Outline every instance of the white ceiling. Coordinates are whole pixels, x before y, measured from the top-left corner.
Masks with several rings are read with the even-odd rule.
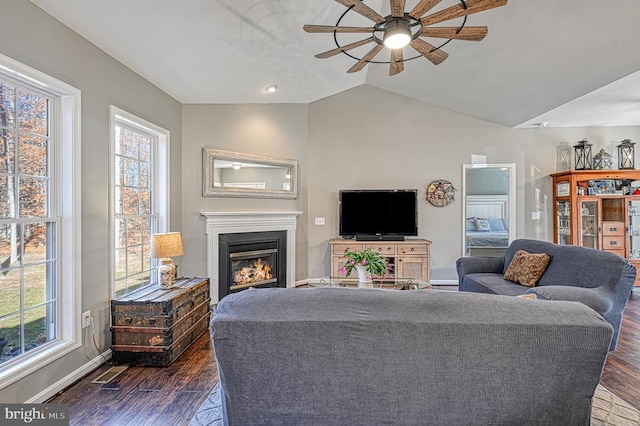
[[[314,55],[336,47],[331,34],[308,34],[301,29],[304,24],[334,25],[346,8],[332,0],[30,0],[35,4],[182,103],[308,103],[362,84],[367,84],[509,127],[526,127],[545,121],[549,127],[571,126],[640,125],[640,57],[638,53],[640,0],[511,0],[505,6],[469,16],[466,25],[488,25],[489,33],[482,42],[452,41],[442,49],[450,56],[437,67],[422,57],[406,62],[404,73],[388,77],[388,64],[369,64],[359,73],[345,73],[356,61],[342,54],[326,59],[316,59]],[[349,11],[342,25],[372,26],[371,22]],[[389,13],[388,0],[366,0],[365,4],[385,15]],[[364,38],[362,34],[339,34],[341,45]],[[435,10],[458,4],[460,0],[443,0]],[[350,52],[360,57],[373,47],[368,45]],[[274,94],[266,94],[263,89],[272,83],[280,89]],[[376,59],[388,61],[389,53],[385,48]],[[407,9],[412,8],[418,0],[407,0]],[[413,55],[413,49],[405,48],[405,58]],[[445,23],[451,26],[462,23],[459,19]],[[425,39],[433,44],[440,44],[437,39]]]

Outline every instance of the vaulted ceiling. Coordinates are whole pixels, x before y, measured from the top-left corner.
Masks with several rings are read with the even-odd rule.
[[[403,73],[389,77],[389,64],[369,64],[360,72],[346,73],[356,60],[342,54],[326,59],[316,59],[314,55],[336,47],[333,34],[310,34],[303,31],[303,24],[335,25],[346,8],[333,0],[30,0],[35,4],[119,61],[183,103],[309,103],[359,85],[367,84],[509,127],[526,127],[545,122],[550,126],[640,125],[640,57],[638,53],[640,2],[636,0],[511,0],[504,6],[468,16],[466,25],[489,26],[488,36],[481,42],[453,40],[442,48],[450,56],[437,67],[422,57],[407,61]],[[389,0],[367,0],[363,3],[385,16],[390,12]],[[371,26],[372,22],[349,11],[342,24]],[[337,34],[341,45],[364,38],[362,34]],[[461,0],[443,0],[433,11],[459,4]],[[368,45],[349,52],[360,58],[372,48]],[[385,48],[375,60],[389,61],[389,53]],[[275,93],[266,94],[264,90],[271,83],[279,87]],[[460,25],[463,18],[459,18],[446,25]],[[418,1],[407,0],[407,11]],[[406,47],[405,58],[416,53]],[[431,43],[438,45],[443,41],[434,39]]]

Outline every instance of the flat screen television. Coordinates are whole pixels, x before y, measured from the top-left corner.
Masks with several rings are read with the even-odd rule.
[[[387,240],[403,240],[407,236],[418,236],[417,189],[395,189],[393,190],[340,190],[339,195],[339,232],[341,237],[348,238],[355,238],[364,241]]]

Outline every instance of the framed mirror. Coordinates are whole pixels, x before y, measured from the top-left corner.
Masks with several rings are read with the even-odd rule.
[[[515,218],[515,164],[463,164],[463,242],[463,256],[502,257],[515,236],[516,223]]]
[[[297,198],[297,184],[298,164],[296,160],[261,155],[233,152],[205,146],[203,150],[203,196],[230,197],[275,198],[293,199]]]

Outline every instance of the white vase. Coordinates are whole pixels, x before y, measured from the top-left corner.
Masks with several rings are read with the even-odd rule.
[[[358,275],[358,285],[361,286],[365,285],[363,286],[371,285],[372,281],[367,270],[365,266],[360,265],[356,265],[355,267]]]

